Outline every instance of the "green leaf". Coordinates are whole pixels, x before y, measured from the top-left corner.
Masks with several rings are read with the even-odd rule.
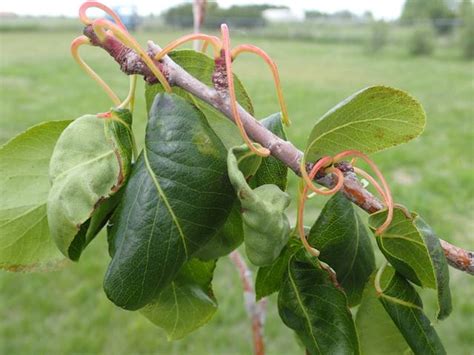
[[[419,286],[436,289],[438,293],[438,319],[446,318],[450,314],[452,309],[449,282],[449,272],[447,262],[440,244],[439,240],[431,229],[417,214],[412,213],[412,218],[408,218],[400,208],[395,208],[394,213],[393,220],[390,226],[386,229],[384,233],[376,237],[377,242],[381,251],[394,268],[405,277]],[[377,229],[386,219],[387,211],[381,211],[370,216],[369,221],[369,225],[372,230]]]
[[[47,219],[46,208],[46,203],[50,187],[48,175],[49,163],[55,144],[61,133],[72,121],[66,120],[40,123],[13,138],[0,148],[0,194],[2,201],[0,205],[0,268],[12,271],[38,271],[50,269],[64,260],[50,236]]]
[[[306,161],[314,161],[325,155],[332,156],[343,151],[353,149],[368,154],[380,151],[406,142],[419,136],[425,128],[425,113],[420,103],[403,91],[388,87],[380,86],[366,88],[352,95],[327,112],[315,125],[308,140],[305,156]]]
[[[127,110],[113,110],[109,116],[88,115],[78,118],[64,130],[58,140],[51,158],[49,172],[51,184],[47,205],[49,226],[51,234],[61,252],[73,260],[79,259],[81,252],[100,230],[107,220],[118,201],[114,200],[104,203],[124,185],[128,177],[131,166],[133,139],[131,135],[131,113]]]
[[[355,327],[345,294],[333,284],[327,271],[322,269],[318,261],[314,259],[309,259],[304,250],[301,250],[297,253],[292,255],[287,266],[287,276],[279,293],[278,306],[280,316],[285,324],[296,332],[306,348],[309,354],[359,354],[359,349],[358,339]]]
[[[240,202],[236,200],[226,221],[222,227],[209,242],[204,245],[194,256],[203,260],[210,260],[219,258],[219,257],[227,255],[242,244],[244,236]]]
[[[151,110],[145,138],[145,148],[133,168],[121,202],[111,221],[110,238],[113,242],[115,253],[105,276],[104,288],[107,295],[117,306],[133,310],[141,308],[153,300],[175,277],[183,264],[211,239],[227,219],[235,199],[226,171],[226,150],[199,110],[177,95],[160,94],[156,98]]]
[[[380,287],[382,292],[379,296],[379,300],[415,354],[445,354],[446,352],[435,330],[426,316],[423,312],[423,307],[421,299],[412,285],[391,267],[387,267],[383,272],[380,283]]]
[[[257,275],[255,283],[255,287],[256,297],[257,301],[274,293],[280,290],[281,286],[286,274],[289,259],[291,255],[290,247],[287,245],[281,252],[279,256],[271,265],[262,267],[258,269]]]
[[[388,355],[395,355],[406,354],[409,350],[409,346],[390,317],[385,310],[378,298],[374,286],[375,272],[369,279],[363,292],[362,300],[357,312],[356,319],[356,325],[362,354],[367,355],[377,355],[381,354]]]
[[[192,259],[185,264],[178,274],[174,281],[160,292],[157,298],[140,310],[141,313],[153,323],[166,331],[169,340],[178,340],[205,324],[210,320],[217,310],[217,302],[213,293],[211,283],[215,266],[215,261],[211,261],[203,262],[196,259]]]
[[[208,104],[177,87],[173,87],[173,92],[178,95],[192,102],[203,113],[211,127],[221,140],[227,149],[234,147],[243,143],[239,132],[237,126],[221,113]],[[212,88],[212,76],[215,64],[213,60],[204,54],[191,50],[180,50],[169,53],[169,55],[173,60],[194,77]],[[238,77],[234,75],[234,83],[237,100],[240,105],[248,112],[253,114],[253,107],[249,97]],[[147,110],[149,111],[156,94],[165,92],[163,88],[159,83],[152,85],[146,85],[145,94],[147,105]]]
[[[251,187],[257,187],[266,184],[273,184],[279,187],[282,191],[286,191],[287,185],[287,176],[288,168],[284,163],[272,156],[270,156],[262,159],[262,162],[259,168],[249,183]],[[276,113],[260,121],[266,128],[279,137],[285,140],[287,139],[281,119],[281,113]]]
[[[375,268],[375,259],[371,242],[366,229],[361,219],[358,215],[352,203],[344,197],[342,193],[336,193],[326,204],[316,222],[311,229],[308,238],[309,243],[321,252],[319,259],[330,265],[335,271],[339,282],[343,288],[348,298],[350,307],[357,305],[360,301],[364,287],[368,278]]]
[[[290,198],[288,194],[282,191],[275,185],[266,184],[253,189],[248,185],[245,177],[239,168],[238,156],[245,152],[249,151],[248,147],[243,146],[233,148],[229,151],[227,161],[228,171],[230,180],[241,203],[244,235],[244,240],[247,256],[252,263],[258,266],[270,265],[278,256],[288,240],[290,231],[290,227],[288,219],[284,212],[290,202]]]

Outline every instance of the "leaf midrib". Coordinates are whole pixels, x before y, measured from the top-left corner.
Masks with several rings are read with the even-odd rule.
[[[77,169],[77,168],[85,166],[97,161],[98,161],[109,156],[110,155],[115,155],[115,151],[111,150],[105,153],[98,156],[94,158],[81,163],[69,169],[62,172],[54,178],[55,180],[59,179],[63,176]]]
[[[288,273],[291,284],[296,296],[299,305],[305,317],[311,336],[316,347],[319,353],[321,353],[321,351],[319,347],[312,329],[312,327],[310,319],[306,309],[302,301],[291,272],[290,267],[290,263],[288,263]]]
[[[348,122],[342,125],[339,125],[325,132],[314,138],[308,146],[307,151],[318,141],[329,134],[330,134],[339,130],[343,129],[352,125],[356,125],[367,122],[382,121],[389,121],[398,122],[410,125],[418,128],[419,126],[413,123],[407,121],[396,119],[391,119],[383,117],[378,117],[380,118],[374,118],[361,120],[353,121]]]
[[[149,174],[152,179],[157,190],[169,213],[175,225],[178,230],[183,246],[186,258],[188,258],[188,252],[186,242],[186,238],[179,223],[178,219],[173,210],[165,194],[160,185],[158,180],[151,167],[149,162],[147,153],[147,149],[143,149],[144,155],[145,164]]]

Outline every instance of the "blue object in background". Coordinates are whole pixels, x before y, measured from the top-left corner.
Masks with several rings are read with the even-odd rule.
[[[138,26],[140,22],[140,18],[137,12],[137,7],[134,5],[123,5],[119,6],[113,7],[113,11],[117,13],[125,26],[130,31],[135,31]],[[106,16],[108,20],[113,21],[113,20],[110,16]]]

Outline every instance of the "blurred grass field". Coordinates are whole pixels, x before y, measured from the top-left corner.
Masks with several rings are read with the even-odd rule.
[[[300,41],[254,39],[236,30],[233,43],[253,43],[265,49],[278,63],[293,126],[288,129],[289,138],[302,150],[313,123],[330,108],[354,92],[366,86],[382,84],[406,90],[421,101],[427,113],[428,124],[424,135],[412,143],[373,156],[391,185],[396,200],[421,214],[443,238],[458,245],[473,249],[474,209],[474,63],[460,60],[450,49],[442,49],[430,58],[410,58],[400,45],[389,46],[383,53],[368,57],[359,45],[323,44]],[[122,311],[109,302],[102,290],[102,278],[108,263],[105,236],[101,235],[86,251],[78,264],[71,264],[62,270],[43,274],[15,274],[0,271],[0,354],[45,354],[80,353],[122,354],[143,353],[170,354],[251,354],[250,324],[244,311],[240,281],[228,259],[224,258],[219,262],[215,277],[215,292],[220,304],[219,311],[208,325],[181,341],[168,343],[164,333],[138,314]],[[103,112],[111,106],[107,96],[82,72],[69,55],[69,43],[79,32],[79,28],[77,33],[16,32],[0,33],[1,60],[0,65],[0,144],[33,124],[48,120],[76,118],[85,113]],[[474,347],[474,286],[472,277],[451,269],[454,312],[449,319],[436,325],[449,354],[472,354]],[[278,110],[271,77],[265,65],[250,56],[243,56],[236,62],[236,70],[253,98],[257,116],[262,118]],[[280,322],[276,309],[276,298],[271,296],[265,332],[269,354],[302,354],[291,332]],[[123,96],[127,90],[128,80],[119,73],[117,65],[100,49],[86,48],[82,52],[94,68]],[[140,86],[134,125],[139,138],[147,123]],[[140,33],[137,38],[144,44],[147,38],[164,45],[180,33]],[[314,202],[308,214],[308,222],[312,223],[324,200]],[[293,194],[297,186],[293,175],[289,187]],[[434,303],[430,295],[428,304]]]

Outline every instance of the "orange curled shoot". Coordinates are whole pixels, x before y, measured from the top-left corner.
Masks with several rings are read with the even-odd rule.
[[[83,45],[90,45],[90,40],[86,36],[82,35],[73,40],[70,47],[72,56],[82,69],[93,79],[98,83],[111,99],[115,105],[120,105],[121,102],[119,98],[116,94],[106,82],[85,62],[81,57],[79,53],[79,47]]]
[[[371,176],[361,169],[355,169],[355,172],[360,174],[370,182],[372,183],[379,193],[383,199],[384,203],[388,210],[387,217],[384,223],[380,226],[379,226],[375,232],[376,235],[380,235],[387,229],[391,222],[393,217],[393,213],[394,205],[393,200],[390,189],[383,175],[377,166],[368,156],[363,153],[359,151],[353,150],[350,150],[339,153],[333,159],[335,163],[349,156],[353,156],[361,159],[365,161],[371,168],[375,173],[381,183],[381,187]]]
[[[253,143],[248,136],[246,132],[238,110],[234,85],[232,67],[232,60],[230,50],[230,43],[229,32],[228,28],[226,24],[221,24],[222,41],[222,45],[226,67],[227,81],[230,100],[230,104],[233,118],[237,126],[244,141],[247,145],[251,151],[260,156],[266,157],[270,155],[270,151],[268,149],[261,147],[259,148],[255,147]]]
[[[125,26],[118,15],[111,9],[103,4],[99,2],[92,1],[88,1],[84,3],[80,6],[79,13],[79,17],[82,23],[86,25],[90,25],[94,22],[87,16],[86,11],[90,8],[98,8],[102,10],[108,15],[113,18],[116,24],[124,30],[126,31],[126,27]]]
[[[184,43],[189,42],[195,40],[203,40],[203,45],[207,45],[211,44],[214,50],[214,57],[217,58],[220,56],[220,52],[222,45],[220,41],[217,37],[204,34],[200,33],[195,33],[197,34],[192,34],[186,35],[175,40],[170,43],[165,47],[161,51],[155,55],[154,60],[158,61],[170,52]]]
[[[297,223],[297,230],[301,241],[306,250],[312,255],[318,257],[320,252],[309,244],[306,237],[304,229],[304,213],[305,203],[307,198],[308,188],[314,187],[312,181],[318,172],[332,162],[332,158],[328,156],[325,156],[315,163],[308,175],[304,167],[304,163],[302,163],[302,173],[305,172],[309,181],[309,185],[304,178],[300,183],[298,198]],[[326,191],[315,188],[319,194],[333,194],[337,192],[343,187],[344,177],[342,173],[338,168],[330,167],[325,170],[336,174],[338,180],[334,188]]]
[[[166,92],[170,93],[172,91],[170,86],[168,82],[164,76],[152,60],[148,55],[141,47],[137,41],[125,30],[119,26],[105,19],[98,19],[92,22],[93,29],[100,41],[105,41],[107,34],[107,29],[120,41],[126,46],[134,50],[140,57],[145,63],[159,81],[163,86]]]
[[[290,122],[288,113],[286,103],[283,96],[282,86],[280,81],[278,69],[276,64],[266,52],[258,47],[248,44],[242,44],[244,45],[239,45],[232,50],[231,53],[232,60],[235,60],[239,54],[246,52],[255,54],[259,56],[266,62],[270,69],[272,73],[277,93],[277,95],[281,110],[282,114],[282,120],[285,125],[289,127]]]

